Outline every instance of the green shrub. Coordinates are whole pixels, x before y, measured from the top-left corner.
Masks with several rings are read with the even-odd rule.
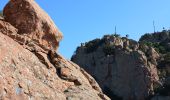
[[[104,51],[105,55],[114,55],[115,53],[115,46],[109,45],[111,44],[106,44],[103,48],[103,53]]]
[[[90,53],[95,51],[95,49],[96,51],[99,46],[100,44],[101,46],[102,42],[100,39],[96,39],[91,41],[87,43],[85,43],[86,50],[85,48],[86,52],[86,53]]]
[[[157,43],[153,43],[153,47],[157,50],[156,51],[162,54],[164,54],[168,51],[166,51],[166,47],[163,46]]]
[[[152,39],[152,34],[147,33],[142,36],[141,37],[139,41],[143,41],[147,40],[145,41]]]
[[[162,54],[168,53],[167,52],[166,47],[163,45],[159,43],[147,42],[143,42],[144,44],[150,47],[156,48],[155,49],[156,51]]]

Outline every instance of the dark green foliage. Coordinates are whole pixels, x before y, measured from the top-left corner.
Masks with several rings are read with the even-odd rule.
[[[158,43],[153,43],[153,47],[157,50],[156,51],[162,54],[165,54],[166,52],[166,47],[163,46]]]
[[[163,42],[165,40],[170,38],[170,31],[168,30],[163,30],[162,32],[150,33],[152,34],[147,33],[142,36],[141,37],[139,40],[140,41],[152,42],[156,43],[154,42]]]
[[[99,39],[97,39],[90,41],[86,43],[85,44],[85,49],[86,53],[90,53],[96,51],[98,47],[105,43],[106,44],[108,38],[113,37],[113,36],[116,37],[120,37],[120,34],[112,34],[110,35],[104,35],[103,38]],[[114,53],[113,48],[107,45],[107,46],[104,47],[104,52],[106,52],[106,54],[110,54],[109,55]]]
[[[111,44],[106,44],[103,48],[103,53],[104,51],[105,55],[114,55],[115,53],[115,46],[109,45]]]
[[[98,50],[97,49],[102,43],[103,42],[99,39],[96,39],[91,41],[87,43],[85,43],[86,50],[85,48],[86,52],[86,53],[90,53],[96,51],[94,50]]]
[[[141,37],[139,41],[143,41],[152,39],[152,34],[147,33],[142,36]]]
[[[144,44],[150,47],[156,48],[155,49],[156,51],[162,54],[164,54],[168,51],[166,51],[166,47],[162,45],[159,43],[147,42],[143,42]]]

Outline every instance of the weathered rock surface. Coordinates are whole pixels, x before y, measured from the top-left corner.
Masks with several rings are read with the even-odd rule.
[[[153,93],[153,88],[154,84],[159,84],[159,77],[158,77],[156,65],[157,65],[156,61],[159,57],[159,55],[153,48],[145,47],[141,47],[137,42],[123,38],[112,36],[104,36],[103,38],[99,40],[97,39],[84,44],[79,47],[78,48],[72,58],[72,61],[76,63],[82,67],[94,77],[97,81],[103,90],[110,98],[114,99],[120,97],[121,97],[125,100],[143,100],[148,96]],[[143,52],[139,49],[145,49],[145,52]]]
[[[156,98],[155,96],[156,100],[158,97],[158,100],[162,98],[162,100],[163,100],[169,96],[170,98],[170,30],[164,30],[160,32],[151,33],[149,34],[145,34],[140,38],[140,42],[141,44],[145,44],[147,45],[155,48],[155,50],[157,50],[159,54],[160,58],[157,62],[155,61],[158,65],[157,66],[159,74],[158,74],[161,81],[163,83],[162,86],[157,88],[156,91]]]
[[[36,4],[34,0],[10,0],[10,1],[5,7],[3,12],[5,20],[11,24],[18,29],[18,34],[23,34],[23,36],[31,38],[31,40],[35,41],[39,44],[51,49],[57,50],[59,43],[62,37],[62,34],[57,28],[49,16]]]
[[[3,100],[88,100],[111,100],[103,94],[99,86],[93,78],[86,72],[77,65],[72,62],[65,59],[57,53],[55,52],[57,45],[55,44],[60,42],[58,40],[62,34],[56,32],[59,32],[55,27],[51,20],[38,6],[33,0],[11,0],[7,5],[4,10],[5,18],[4,20],[0,20],[0,99]],[[51,44],[47,45],[38,41],[43,41],[43,39],[47,42],[51,42]],[[37,35],[38,33],[40,37],[31,37],[31,35]],[[49,45],[53,47],[49,49]],[[43,38],[47,36],[49,38]],[[45,25],[47,26],[40,26]]]
[[[95,85],[98,89],[93,88],[88,77],[83,74],[78,66],[68,61],[61,57],[59,59],[58,57],[54,58],[58,64],[59,65],[54,65],[49,62],[50,67],[43,63],[41,61],[35,54],[25,49],[20,45],[10,38],[0,32],[0,55],[1,53],[0,60],[0,85],[0,93],[1,95],[0,99],[17,99],[15,100],[22,99],[28,100],[31,99],[41,99],[60,100],[81,99],[86,100],[87,98],[90,100],[96,100],[103,99],[103,98],[99,96],[103,93],[101,91],[96,82]],[[41,52],[42,54],[46,56],[46,60],[48,60],[47,55]],[[56,71],[55,67],[61,67],[61,69],[56,68],[58,69]],[[56,72],[59,70],[61,70],[61,72]]]

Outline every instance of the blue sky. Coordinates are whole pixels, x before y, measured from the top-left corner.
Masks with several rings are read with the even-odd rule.
[[[35,0],[51,17],[54,21],[63,34],[65,36],[60,44],[59,52],[65,57],[69,60],[73,53],[76,49],[76,47],[80,45],[80,43],[83,43],[93,39],[102,37],[105,34],[110,34],[114,33],[114,28],[116,25],[117,29],[117,33],[121,34],[121,36],[126,36],[124,35],[129,34],[129,38],[133,39],[138,40],[142,34],[149,32],[153,32],[153,20],[155,21],[156,31],[161,31],[164,26],[167,30],[168,29],[170,28],[170,0]],[[0,9],[2,9],[5,5],[8,0],[0,0]]]

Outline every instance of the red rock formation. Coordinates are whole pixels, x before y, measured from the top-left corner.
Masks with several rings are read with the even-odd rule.
[[[61,41],[62,35],[62,34],[57,28],[49,16],[36,4],[34,0],[11,0],[5,7],[3,12],[5,20],[11,24],[18,29],[18,34],[22,34],[30,38],[34,41],[35,41],[41,45],[42,45],[49,48],[50,49],[54,49],[55,51],[58,47],[60,39]]]
[[[94,79],[82,69],[77,65],[65,59],[57,53],[55,51],[62,36],[58,29],[55,26],[47,14],[43,12],[37,4],[32,0],[11,0],[7,5],[4,10],[5,19],[0,20],[0,100],[29,100],[33,99],[38,100],[81,100],[109,100],[109,98],[103,94],[100,88]]]

